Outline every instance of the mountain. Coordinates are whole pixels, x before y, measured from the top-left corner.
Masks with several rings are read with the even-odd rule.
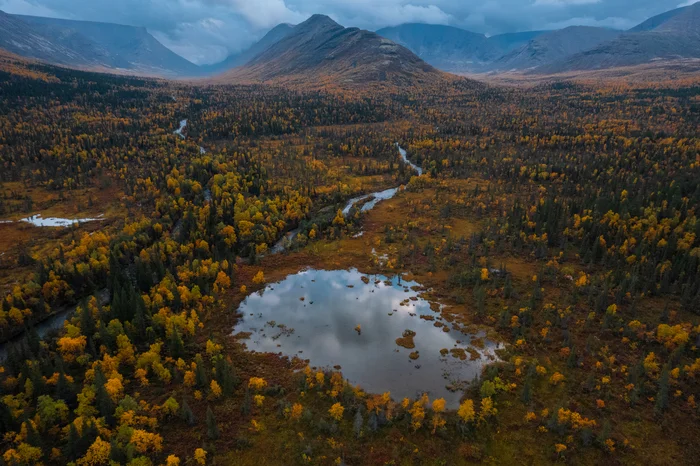
[[[199,67],[176,54],[161,44],[144,28],[106,23],[67,20],[29,16],[12,15],[0,11],[0,47],[18,55],[70,67],[132,72],[136,74],[163,76],[195,76],[200,73]]]
[[[17,55],[63,65],[88,66],[95,66],[106,59],[106,52],[90,42],[87,38],[75,32],[67,31],[50,37],[51,31],[40,31],[15,16],[0,11],[0,47]]]
[[[539,35],[526,44],[508,53],[494,62],[490,66],[491,70],[507,71],[512,70],[526,70],[555,62],[579,52],[590,49],[601,43],[607,42],[619,36],[620,32],[604,28],[580,26],[572,26],[561,30],[553,31]]]
[[[229,56],[223,61],[217,64],[202,66],[201,69],[206,74],[218,74],[231,69],[244,65],[276,43],[288,35],[294,28],[294,26],[286,23],[277,26],[271,30],[259,41],[243,52]]]
[[[497,58],[510,52],[524,45],[539,36],[545,34],[550,31],[528,31],[526,32],[506,33],[489,37],[488,41],[493,49],[499,51],[500,55]]]
[[[492,49],[486,36],[450,26],[422,24],[413,23],[381,29],[377,31],[379,35],[406,47],[422,59],[434,66],[445,71],[459,71],[479,66],[492,54]]]
[[[199,73],[199,67],[173,52],[163,45],[144,28],[117,24],[83,21],[78,21],[29,16],[17,16],[22,20],[38,29],[60,32],[77,33],[86,38],[96,47],[104,50],[112,60],[114,66],[142,72],[167,75],[193,76]]]
[[[628,32],[644,32],[651,31],[657,28],[673,18],[678,15],[686,11],[691,6],[688,6],[668,11],[653,17],[643,22],[635,27],[630,29]]]
[[[700,2],[693,5],[668,12],[652,18],[614,39],[550,65],[539,68],[534,72],[547,74],[571,71],[592,70],[639,65],[662,60],[670,60],[688,58],[700,58]]]
[[[444,74],[426,63],[409,50],[375,33],[355,28],[344,28],[325,15],[314,15],[306,21],[296,26],[289,34],[257,56],[244,66],[230,71],[216,78],[217,81],[232,82],[268,82],[325,85],[359,85],[371,83],[386,83],[396,85],[406,85],[417,84],[444,78]]]
[[[414,23],[409,23],[393,27],[384,28],[377,31],[378,34],[408,48],[422,59],[441,70],[457,72],[464,71],[480,71],[489,67],[491,63],[516,48],[545,33],[545,31],[537,31],[496,35],[488,38],[483,34],[474,33],[463,29],[449,26]]]

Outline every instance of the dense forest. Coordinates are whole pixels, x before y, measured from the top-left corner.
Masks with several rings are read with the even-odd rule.
[[[0,233],[8,240],[0,258],[0,341],[6,342],[0,375],[0,464],[148,465],[209,464],[449,464],[494,463],[692,464],[699,453],[700,293],[700,82],[676,82],[670,85],[555,83],[526,88],[491,87],[463,80],[407,92],[327,92],[266,86],[203,86],[74,71],[2,58],[0,64]],[[244,297],[289,274],[310,266],[321,268],[355,267],[368,274],[409,273],[431,289],[430,297],[448,306],[451,331],[481,330],[504,344],[497,360],[466,388],[458,410],[447,410],[443,398],[393,399],[390,393],[373,394],[349,383],[337,369],[313,367],[313,361],[247,352],[244,337],[230,335]],[[107,211],[104,222],[61,229],[32,227],[16,221],[44,208],[59,212],[71,204],[73,213]],[[359,204],[344,215],[341,208],[354,196],[401,185],[397,197],[364,214]],[[41,338],[35,327],[61,310],[76,308],[61,328]],[[424,173],[419,176],[398,155],[397,141]],[[274,246],[291,230],[298,232],[283,253],[273,253]],[[187,118],[182,137],[174,132]]]

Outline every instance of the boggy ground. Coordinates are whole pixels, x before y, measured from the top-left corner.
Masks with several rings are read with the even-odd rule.
[[[269,284],[309,267],[326,270],[356,268],[366,274],[401,274],[426,286],[425,298],[446,304],[443,313],[455,332],[485,330],[490,338],[506,342],[507,348],[486,379],[496,375],[502,386],[493,397],[498,414],[463,435],[458,432],[456,414],[450,414],[447,427],[432,434],[429,425],[415,431],[401,419],[372,433],[364,426],[359,434],[348,414],[330,430],[318,429],[333,402],[327,391],[303,390],[298,371],[307,366],[304,361],[246,352],[241,339],[228,337],[227,348],[240,370],[241,380],[261,376],[272,386],[283,388],[285,403],[300,403],[309,413],[296,422],[280,414],[282,404],[275,406],[272,401],[239,416],[245,401],[244,391],[214,409],[223,438],[211,447],[218,451],[231,451],[218,460],[223,464],[249,465],[256,464],[468,464],[486,462],[496,464],[542,464],[567,461],[573,464],[668,464],[669,460],[687,458],[687,448],[697,448],[690,429],[677,428],[692,420],[680,410],[666,415],[660,423],[653,413],[653,396],[631,409],[623,375],[635,352],[609,329],[595,328],[596,323],[587,322],[588,304],[577,301],[573,310],[567,304],[577,292],[574,283],[561,275],[574,274],[582,269],[575,257],[562,256],[554,274],[545,265],[532,257],[501,251],[475,258],[460,248],[447,251],[446,243],[464,244],[484,227],[485,219],[469,215],[458,200],[478,186],[485,190],[489,183],[479,180],[448,180],[423,188],[412,186],[372,209],[340,239],[316,241],[299,250],[265,257],[256,265],[239,264],[238,276],[247,289],[238,289],[225,299],[228,311],[206,322],[216,340],[224,341],[236,322],[235,311],[248,292],[262,285],[253,282],[260,270]],[[516,308],[533,294],[533,279],[541,289],[542,311],[529,317],[538,339],[518,330],[517,318],[503,322],[503,309]],[[478,270],[490,270],[484,304],[479,304],[471,287],[455,286],[454,278],[474,259]],[[557,313],[576,313],[579,325],[568,334],[566,347],[550,319]],[[588,351],[575,365],[570,362],[571,347]],[[479,399],[484,390],[477,383],[464,397]],[[640,306],[639,316],[659,304],[649,300]],[[175,451],[188,433],[178,432],[178,442],[167,446]],[[537,376],[525,375],[529,364],[537,367]],[[580,427],[593,419],[594,428]],[[563,420],[573,412],[575,421]],[[165,430],[166,442],[174,436]],[[428,243],[436,254],[426,252]],[[496,277],[496,269],[506,271]],[[253,418],[259,427],[251,428]],[[355,237],[359,228],[363,236]]]

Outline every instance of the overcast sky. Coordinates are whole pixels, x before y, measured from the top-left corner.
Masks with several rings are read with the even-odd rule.
[[[246,48],[271,28],[282,22],[299,23],[315,13],[327,14],[344,26],[355,26],[371,30],[408,22],[447,24],[490,35],[507,32],[559,28],[572,25],[591,25],[627,29],[652,16],[697,0],[340,0],[0,0],[0,9],[7,12],[72,19],[112,22],[147,27],[150,32],[171,49],[198,64],[217,62],[229,55]]]

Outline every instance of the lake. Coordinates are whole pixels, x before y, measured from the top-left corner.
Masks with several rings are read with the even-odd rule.
[[[420,297],[420,285],[397,276],[390,279],[380,275],[365,275],[354,269],[330,271],[308,269],[289,277],[247,297],[238,309],[242,316],[233,334],[244,332],[252,334],[245,342],[250,351],[276,353],[308,360],[313,367],[332,368],[339,365],[345,378],[372,393],[391,392],[394,399],[399,401],[404,397],[415,398],[426,392],[432,399],[444,397],[449,408],[456,408],[462,395],[459,389],[479,375],[484,365],[495,359],[496,343],[484,339],[480,349],[469,345],[474,337],[451,329],[446,333],[441,325],[446,324],[436,306]],[[401,347],[395,340],[406,335],[410,338],[403,338]]]

